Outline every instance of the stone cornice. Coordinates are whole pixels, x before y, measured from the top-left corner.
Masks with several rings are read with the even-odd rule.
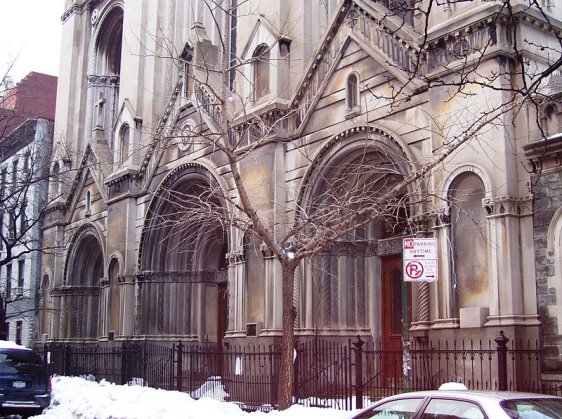
[[[533,173],[539,173],[545,170],[562,170],[562,132],[545,140],[534,142],[524,146],[523,148],[525,155]]]
[[[94,0],[85,0],[81,2],[76,1],[65,11],[64,12],[61,17],[61,21],[64,22],[73,14],[77,14],[81,15],[89,9],[90,4],[96,3],[96,1]]]

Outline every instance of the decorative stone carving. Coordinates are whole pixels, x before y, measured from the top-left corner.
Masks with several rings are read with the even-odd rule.
[[[517,216],[524,215],[530,215],[532,211],[532,196],[517,198],[506,196],[505,197],[491,198],[483,199],[483,207],[486,209],[488,216],[507,215],[513,215]]]
[[[402,253],[402,237],[395,237],[397,238],[382,239],[377,241],[377,256],[385,256],[396,255]]]

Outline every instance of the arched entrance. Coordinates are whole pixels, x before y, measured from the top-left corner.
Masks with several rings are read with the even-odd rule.
[[[67,262],[65,281],[66,286],[62,298],[63,303],[62,322],[63,338],[82,339],[96,339],[99,335],[99,314],[100,280],[103,276],[104,257],[100,239],[94,228],[87,226],[77,234],[76,239],[71,248]]]
[[[310,225],[311,233],[320,228],[330,231],[338,237],[328,248],[305,263],[303,284],[299,284],[302,319],[299,326],[305,329],[317,329],[322,333],[343,336],[370,335],[386,350],[400,349],[402,333],[402,307],[401,238],[409,229],[410,198],[407,190],[399,185],[409,171],[408,159],[394,140],[383,133],[356,134],[362,130],[356,130],[348,137],[338,139],[324,149],[305,178],[305,183],[308,187],[302,195],[303,208],[306,208],[306,222]],[[337,230],[346,220],[354,218],[356,227],[342,232]]]
[[[218,186],[209,181],[211,177],[207,171],[198,165],[187,165],[179,168],[164,181],[151,204],[142,239],[140,260],[141,274],[137,279],[140,298],[137,310],[136,333],[157,338],[172,337],[201,342],[221,343],[227,328],[227,235],[221,223],[224,207],[216,191]]]

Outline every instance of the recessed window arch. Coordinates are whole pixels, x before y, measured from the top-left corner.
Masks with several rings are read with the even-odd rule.
[[[88,191],[86,193],[86,201],[85,210],[86,216],[89,216],[91,213],[91,206],[92,202],[91,193],[92,192]]]
[[[460,174],[453,180],[448,191],[448,201],[450,206],[451,222],[452,270],[452,286],[455,293],[458,308],[489,307],[488,238],[488,232],[486,212],[482,204],[486,192],[484,182],[476,173],[468,171]]]
[[[58,162],[54,162],[52,169],[51,186],[51,195],[54,199],[55,198],[59,195],[60,173],[60,166]]]
[[[108,310],[107,312],[108,318],[107,322],[108,332],[113,332],[114,336],[119,334],[120,308],[120,290],[119,286],[120,264],[118,258],[113,258],[111,261],[108,269],[110,286],[108,302]]]
[[[116,7],[107,15],[102,24],[96,46],[96,51],[95,74],[102,75],[119,75],[121,68],[122,41],[123,31],[123,11],[120,7]]]
[[[543,109],[541,121],[542,128],[545,136],[551,136],[559,132],[560,128],[560,120],[559,122],[560,113],[558,108],[556,104],[552,103],[548,103]]]
[[[253,55],[253,78],[254,100],[257,101],[269,93],[270,89],[270,75],[269,77],[270,69],[270,50],[268,46],[264,44],[257,47]]]
[[[123,8],[119,5],[112,5],[103,13],[95,35],[92,54],[93,59],[91,72],[88,76],[88,95],[90,99],[88,125],[97,141],[104,141],[108,146],[112,146],[112,142],[115,137],[113,130],[108,128],[115,126],[117,117],[121,66],[123,35],[123,19],[124,15]]]
[[[346,102],[348,110],[354,110],[359,108],[359,75],[355,72],[353,72],[348,75],[346,83]]]
[[[118,164],[122,164],[128,159],[129,155],[130,130],[129,124],[124,123],[121,128],[119,132],[118,139],[117,152],[117,156]]]

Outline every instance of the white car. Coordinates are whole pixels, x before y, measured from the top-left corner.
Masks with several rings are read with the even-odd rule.
[[[454,383],[444,384],[439,390],[406,393],[389,397],[381,400],[359,412],[352,419],[374,418],[385,419],[499,419],[503,418],[540,419],[562,419],[562,397],[531,393],[491,391],[477,391],[467,390],[465,386]]]

